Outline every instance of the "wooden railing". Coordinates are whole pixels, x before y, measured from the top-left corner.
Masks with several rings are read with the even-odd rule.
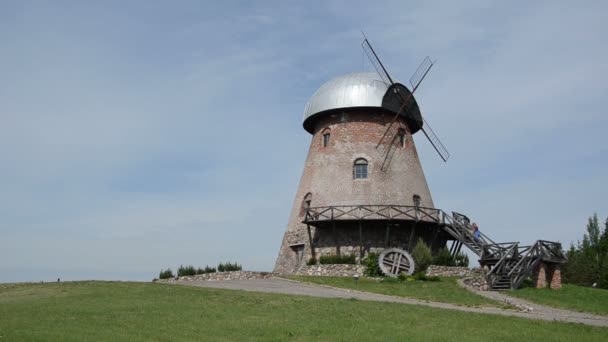
[[[531,274],[540,261],[544,261],[552,263],[562,263],[566,261],[566,257],[563,252],[560,243],[543,240],[539,240],[531,246],[519,246],[519,242],[496,243],[481,232],[479,237],[475,237],[468,218],[464,215],[454,212],[450,215],[440,209],[414,206],[392,205],[342,205],[338,206],[311,207],[307,208],[303,222],[309,225],[316,225],[314,223],[356,220],[387,220],[424,221],[438,224],[461,245],[465,245],[472,251],[480,256],[480,263],[493,266],[488,275],[489,286],[493,285],[502,277],[509,277],[512,289],[519,287],[525,278]]]

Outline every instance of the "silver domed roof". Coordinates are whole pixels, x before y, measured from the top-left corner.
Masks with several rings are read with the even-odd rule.
[[[342,108],[361,107],[381,107],[384,96],[389,86],[383,82],[377,73],[373,72],[360,72],[356,73],[351,73],[332,79],[324,84],[312,95],[307,104],[304,111],[304,121],[316,114],[324,111]]]

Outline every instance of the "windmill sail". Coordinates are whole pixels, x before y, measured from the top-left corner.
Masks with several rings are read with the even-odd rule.
[[[422,81],[428,73],[434,64],[427,55],[418,67],[417,69],[411,77],[409,81],[412,88],[412,93],[415,92],[418,87]]]
[[[440,156],[445,163],[450,158],[450,154],[442,143],[436,135],[430,126],[424,118],[423,119],[424,123],[422,129],[421,129],[431,144]]]
[[[375,69],[385,84],[390,85],[394,83],[392,79],[379,59],[371,45],[366,37],[361,45],[368,58]]]

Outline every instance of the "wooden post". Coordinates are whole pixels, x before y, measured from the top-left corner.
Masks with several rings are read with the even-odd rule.
[[[308,233],[309,241],[311,252],[311,257],[315,260],[315,264],[319,263],[318,262],[318,260],[316,258],[315,252],[315,248],[313,244],[313,240],[311,232],[311,229],[309,224],[307,224],[307,229]]]
[[[416,223],[414,223],[412,227],[412,232],[411,230],[410,238],[408,243],[408,247],[409,251],[413,251],[412,250],[415,244],[414,237],[415,239],[415,235]]]
[[[359,221],[359,237],[360,249],[359,264],[361,264],[361,260],[363,257],[364,250],[363,241],[362,225],[362,221],[360,219]]]
[[[435,231],[435,233],[430,246],[431,250],[433,250],[433,247],[436,241],[440,228],[437,227]]]
[[[385,239],[385,248],[388,248],[389,239],[390,231],[390,221],[389,221],[386,226]]]

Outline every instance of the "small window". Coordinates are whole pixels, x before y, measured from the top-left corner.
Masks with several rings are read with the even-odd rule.
[[[419,195],[415,194],[414,196],[413,194],[413,202],[415,207],[420,207],[421,201],[421,197]]]
[[[405,147],[405,143],[406,139],[405,130],[401,128],[400,128],[398,132],[399,143],[401,147]]]
[[[355,161],[354,168],[354,178],[357,179],[363,179],[368,178],[368,161],[362,158],[360,158]]]
[[[329,145],[330,137],[330,133],[328,132],[329,133],[324,133],[323,136],[323,147],[327,147]]]

